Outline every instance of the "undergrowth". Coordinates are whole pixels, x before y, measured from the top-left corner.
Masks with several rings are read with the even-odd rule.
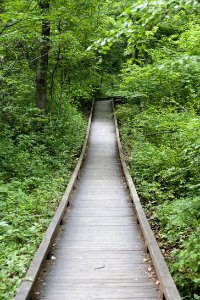
[[[118,107],[117,114],[120,124],[121,135],[128,162],[130,172],[135,182],[139,194],[142,200],[143,206],[149,217],[152,226],[160,227],[157,234],[163,248],[167,254],[166,258],[175,281],[184,299],[199,299],[200,269],[200,226],[199,222],[200,216],[199,178],[200,170],[200,117],[193,111],[184,111],[180,112],[173,107],[169,107],[165,108],[153,105],[148,108],[142,110],[139,105],[127,103]]]
[[[42,112],[34,108],[21,108],[7,107],[1,116],[0,151],[1,164],[0,217],[0,290],[0,299],[8,300],[12,299],[22,279],[25,275],[33,256],[39,245],[46,229],[51,220],[75,165],[84,138],[86,126],[86,120],[73,106],[68,104],[65,111],[61,116],[44,116]]]

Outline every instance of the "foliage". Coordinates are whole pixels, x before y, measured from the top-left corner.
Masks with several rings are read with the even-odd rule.
[[[111,75],[115,72],[111,70],[114,65],[116,73],[120,67],[116,55],[123,52],[114,46],[113,52],[103,58],[106,64],[102,60],[102,56],[93,49],[86,50],[94,40],[103,36],[114,20],[116,10],[120,7],[121,1],[113,5],[113,1],[57,1],[43,0],[39,1],[5,0],[0,3],[1,18],[0,25],[0,78],[2,110],[0,116],[0,134],[1,198],[0,202],[1,212],[0,230],[1,234],[1,255],[0,259],[1,269],[1,289],[4,299],[11,299],[25,273],[56,207],[73,168],[82,143],[85,129],[85,118],[78,112],[77,108],[87,114],[93,98],[99,94],[103,77],[112,79]]]
[[[11,299],[25,274],[33,255],[37,248],[58,204],[63,191],[69,179],[82,143],[85,131],[85,121],[82,115],[71,105],[67,104],[65,113],[59,119],[55,116],[44,116],[42,112],[34,108],[30,109],[7,107],[3,112],[4,121],[9,121],[7,125],[0,123],[5,128],[1,132],[0,159],[1,157],[1,180],[0,202],[1,212],[0,231],[1,235],[0,242],[1,254],[0,258],[1,272],[1,280],[0,289],[4,299]],[[79,134],[74,135],[74,131]]]
[[[172,249],[170,264],[171,270],[180,290],[187,299],[193,299],[193,295],[197,293],[199,281],[198,280],[199,268],[198,264],[199,258],[199,221],[199,185],[200,159],[199,153],[200,145],[200,118],[193,112],[177,112],[174,107],[163,108],[152,106],[142,111],[140,105],[126,104],[119,107],[117,114],[120,121],[122,139],[125,146],[130,172],[134,180],[146,211],[150,218],[152,224],[156,224],[160,226],[159,236],[165,240],[164,247]]]
[[[171,254],[171,260],[170,262],[171,270],[176,281],[182,290],[186,291],[191,298],[197,299],[197,292],[199,287],[200,279],[199,275],[200,273],[199,261],[200,257],[200,228],[199,224],[200,210],[200,198],[198,197],[185,198],[170,202],[158,206],[155,216],[159,220],[161,228],[161,237],[167,240],[174,249]]]
[[[200,87],[199,44],[200,40],[199,1],[187,0],[176,0],[96,1],[87,0],[57,1],[43,0],[39,1],[5,0],[0,2],[0,78],[2,111],[0,115],[1,201],[0,241],[2,248],[0,262],[2,269],[0,277],[4,299],[11,299],[23,276],[59,201],[62,191],[69,177],[84,136],[85,119],[78,109],[88,113],[88,109],[94,96],[100,97],[104,95],[122,97],[125,104],[120,106],[117,113],[120,122],[122,137],[130,170],[152,224],[159,228],[159,238],[167,250],[170,267],[184,299],[199,299],[198,291],[199,227],[197,220],[199,203],[198,193],[199,189],[198,175],[200,166],[199,153],[200,143],[199,139]],[[40,88],[43,111],[37,109],[39,86]]]
[[[200,159],[199,153],[200,145],[200,98],[199,33],[200,27],[198,15],[199,3],[194,1],[173,1],[137,1],[125,9],[116,22],[114,32],[109,32],[109,36],[114,40],[127,40],[127,44],[124,50],[126,61],[123,65],[121,72],[121,86],[114,90],[109,90],[109,94],[123,98],[124,104],[118,106],[117,115],[120,125],[120,131],[130,172],[134,180],[143,203],[145,210],[163,248],[176,283],[184,299],[199,299],[199,243],[199,187]],[[117,38],[116,32],[120,32]]]
[[[88,0],[86,1],[47,1],[50,5],[49,10],[41,9],[41,3],[46,1],[33,1],[29,2],[20,0],[16,1],[2,1],[1,8],[0,37],[0,72],[1,96],[4,106],[16,102],[20,105],[32,104],[36,104],[35,94],[38,87],[38,74],[42,69],[49,68],[42,73],[47,72],[47,78],[41,78],[41,80],[48,81],[44,83],[46,91],[46,112],[56,112],[61,110],[66,99],[73,100],[80,102],[83,98],[88,101],[93,97],[100,84],[98,71],[99,67],[98,59],[95,51],[86,51],[91,42],[98,36],[102,36],[103,24],[105,29],[113,19],[108,16],[110,3]],[[48,36],[44,36],[43,24],[49,24],[50,28],[50,32]],[[42,47],[48,50],[48,57],[46,57],[47,53],[42,54]],[[48,65],[44,66],[43,58],[47,59]]]
[[[93,1],[89,0],[67,1],[36,0],[30,1],[14,0],[5,0],[0,2],[0,85],[1,89],[0,138],[1,196],[0,200],[1,214],[0,228],[1,236],[1,250],[0,263],[1,267],[0,284],[1,296],[5,299],[11,299],[25,273],[47,227],[72,171],[83,140],[85,129],[85,118],[79,110],[88,115],[88,109],[94,96],[99,94],[103,76],[111,78],[112,68],[115,64],[115,73],[121,68],[116,55],[123,52],[114,46],[113,52],[105,57],[106,67],[102,61],[102,56],[93,49],[87,50],[91,43],[104,35],[106,30],[111,27],[115,14],[115,9],[120,6],[121,1],[111,10],[114,1]]]
[[[142,112],[138,112],[139,108],[133,109],[132,105],[121,106],[117,114],[122,124],[121,131],[126,147],[133,149],[129,155],[129,163],[134,167],[130,170],[135,180],[139,190],[143,198],[149,198],[158,204],[165,199],[174,199],[183,195],[197,194],[199,188],[198,175],[200,167],[199,152],[200,119],[194,113],[182,113],[174,112],[174,108],[157,109],[153,107],[146,109]]]

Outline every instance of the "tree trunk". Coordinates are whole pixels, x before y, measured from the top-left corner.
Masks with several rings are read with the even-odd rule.
[[[40,56],[38,64],[36,83],[37,87],[36,88],[37,95],[36,96],[36,106],[40,109],[46,112],[47,102],[47,75],[48,69],[49,51],[50,47],[49,46],[50,26],[50,22],[46,16],[48,15],[50,8],[50,0],[41,0],[40,2],[39,0],[39,5],[42,15],[44,16],[42,20],[41,38],[40,47]]]
[[[53,94],[54,90],[53,92],[54,88],[54,78],[56,70],[59,64],[61,51],[60,44],[59,46],[57,57],[57,59],[52,72],[51,75],[51,82],[50,91],[51,99],[50,112],[52,112],[54,107],[55,98]]]
[[[135,64],[138,65],[140,65],[138,61],[139,57],[139,51],[137,47],[137,44],[135,44],[134,47],[135,52],[134,55]]]

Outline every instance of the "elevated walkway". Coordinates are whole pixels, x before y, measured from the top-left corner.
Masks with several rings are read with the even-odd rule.
[[[152,267],[145,251],[145,246],[129,196],[120,167],[114,123],[112,112],[112,101],[100,101],[95,104],[86,159],[83,165],[79,180],[70,201],[71,205],[65,218],[65,222],[55,244],[53,256],[43,279],[39,299],[50,300],[56,300],[103,299],[107,300],[112,299],[155,300],[160,299],[158,288],[152,274]]]

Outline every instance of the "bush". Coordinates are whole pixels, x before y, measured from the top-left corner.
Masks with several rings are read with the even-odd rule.
[[[167,202],[158,206],[154,215],[159,222],[161,230],[160,234],[162,239],[166,240],[168,244],[173,250],[171,253],[171,259],[169,262],[172,273],[176,282],[183,293],[187,295],[186,299],[192,299],[192,298],[198,290],[200,279],[200,267],[199,263],[200,257],[200,228],[199,224],[200,212],[200,197],[196,197],[192,198],[184,198],[171,202]],[[198,299],[196,294],[196,299]]]
[[[145,109],[138,104],[127,103],[118,107],[117,112],[117,116],[119,120],[121,136],[125,151],[130,172],[134,180],[145,210],[153,227],[158,229],[159,240],[166,253],[170,268],[179,289],[185,299],[198,299],[199,273],[199,255],[200,251],[199,228],[199,216],[200,206],[199,189],[200,157],[199,153],[200,145],[200,118],[196,115],[194,111],[181,112],[173,106],[163,107],[152,105]]]
[[[0,284],[1,295],[3,295],[3,299],[12,299],[16,290],[25,274],[32,258],[40,243],[43,235],[53,215],[72,172],[84,138],[86,126],[85,118],[72,105],[68,104],[64,113],[59,116],[44,116],[38,109],[17,108],[12,107],[6,108],[2,119],[1,128],[1,142],[0,147],[1,169],[0,209],[1,213],[0,230],[0,263],[1,267]]]

